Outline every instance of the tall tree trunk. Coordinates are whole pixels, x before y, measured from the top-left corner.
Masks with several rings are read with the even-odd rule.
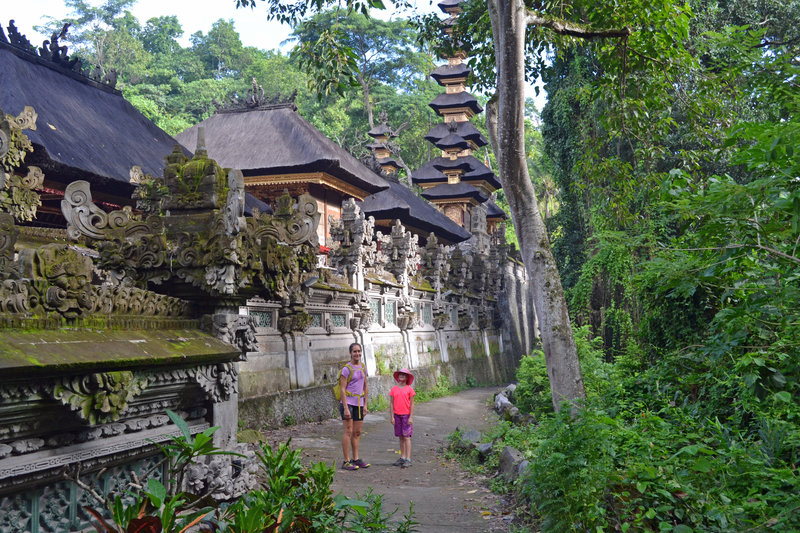
[[[359,71],[358,80],[362,88],[362,94],[364,101],[365,108],[367,113],[368,122],[370,130],[375,127],[374,120],[373,109],[370,96],[370,87],[368,82]]]
[[[501,179],[509,204],[524,264],[528,273],[543,346],[554,408],[558,411],[563,401],[573,401],[585,398],[585,391],[564,293],[543,220],[539,211],[535,192],[528,171],[524,147],[524,48],[526,28],[526,13],[523,0],[487,0],[493,35],[497,72],[497,93],[496,108],[487,114],[489,124],[496,123],[496,130],[488,129],[496,155]]]

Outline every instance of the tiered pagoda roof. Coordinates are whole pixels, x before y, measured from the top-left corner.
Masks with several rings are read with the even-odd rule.
[[[367,146],[374,154],[383,172],[390,173],[396,173],[401,167],[400,163],[393,157],[391,151],[388,146],[388,139],[396,135],[385,122],[373,128],[367,133],[377,141]]]
[[[394,158],[388,144],[390,137],[394,137],[395,133],[388,125],[384,116],[383,123],[372,128],[368,133],[376,141],[367,146],[372,150],[375,161],[380,167],[382,173],[391,188],[371,195],[362,202],[361,207],[365,215],[375,217],[376,225],[391,226],[393,220],[398,219],[408,228],[424,240],[429,233],[434,232],[441,243],[454,244],[470,239],[471,234],[442,213],[435,207],[420,197],[397,179],[397,172],[400,166]]]
[[[474,96],[466,91],[455,93],[444,93],[436,97],[429,105],[439,116],[446,117],[454,112],[462,112],[467,113],[468,118],[483,111],[483,108]]]
[[[465,82],[467,77],[471,73],[471,69],[464,63],[463,62],[456,64],[446,64],[439,67],[430,73],[431,77],[435,79],[440,85],[444,85],[448,82]]]
[[[444,210],[449,210],[450,216],[468,227],[472,227],[471,217],[472,207],[488,202],[493,192],[502,186],[490,168],[473,156],[474,151],[488,144],[487,140],[469,120],[473,116],[484,110],[475,96],[465,90],[465,83],[472,70],[464,61],[465,53],[457,49],[447,58],[447,62],[434,70],[430,76],[447,90],[435,98],[429,105],[445,121],[430,129],[425,139],[441,150],[441,156],[435,158],[413,172],[412,181],[424,189],[422,195]],[[442,21],[443,32],[450,34],[460,12],[462,0],[443,0],[437,4],[449,16]],[[494,212],[500,209],[492,203],[492,208],[486,210]],[[463,217],[454,213],[464,213]]]
[[[467,121],[453,121],[449,123],[439,123],[431,128],[424,138],[435,145],[441,139],[454,132],[450,128],[455,127],[455,133],[461,137],[474,145],[473,150],[482,147],[488,144],[488,141],[472,123]]]
[[[453,184],[440,184],[425,190],[421,193],[423,197],[432,201],[439,200],[449,200],[461,198],[468,198],[476,200],[480,203],[486,202],[490,196],[481,191],[477,188],[467,183],[462,182]]]

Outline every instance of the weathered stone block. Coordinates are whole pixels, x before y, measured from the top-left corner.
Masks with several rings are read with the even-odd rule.
[[[501,453],[499,459],[499,471],[506,481],[512,482],[519,476],[519,466],[523,459],[523,455],[519,451],[512,447],[506,446]]]

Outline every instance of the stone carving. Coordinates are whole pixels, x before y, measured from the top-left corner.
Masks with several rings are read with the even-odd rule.
[[[15,226],[13,217],[9,214],[0,212],[0,280],[19,276],[18,268],[14,260],[15,248],[14,248],[18,235],[19,231]]]
[[[34,189],[41,186],[45,176],[38,167],[30,166],[26,177],[21,177],[15,174],[5,174],[0,192],[0,208],[8,212],[15,218],[22,221],[30,221],[34,219],[38,208],[41,204],[39,196]]]
[[[232,235],[238,234],[245,227],[244,214],[245,202],[244,193],[245,195],[244,178],[242,172],[233,168],[228,173],[228,192],[225,210],[225,229],[227,234]]]
[[[23,313],[28,311],[32,308],[31,299],[31,295],[28,284],[24,282],[16,280],[4,280],[0,285],[0,311],[7,313]]]
[[[207,399],[215,403],[229,400],[233,394],[238,393],[238,371],[233,363],[219,364],[202,366],[197,368],[196,380],[206,394]]]
[[[16,117],[9,117],[13,122],[14,126],[19,130],[24,130],[29,129],[35,131],[38,115],[33,107],[29,106],[25,106],[20,114]]]
[[[162,210],[162,199],[168,193],[168,189],[164,185],[162,180],[146,174],[142,171],[140,166],[136,165],[131,168],[130,173],[130,183],[137,185],[132,197],[136,202],[136,208],[147,215],[152,214],[161,214]]]
[[[248,220],[249,227],[251,228],[256,239],[270,237],[282,244],[293,246],[307,244],[314,248],[318,248],[319,244],[317,229],[320,217],[316,200],[311,195],[303,194],[298,197],[297,204],[285,189],[283,194],[276,199],[276,207],[274,215],[270,215],[258,213]]]
[[[198,130],[198,144],[193,158],[187,161],[180,148],[176,146],[172,153],[167,157],[167,165],[164,171],[164,183],[170,193],[164,197],[162,204],[164,209],[188,210],[193,209],[213,209],[220,208],[224,199],[224,190],[226,186],[226,176],[223,170],[214,160],[209,158],[205,146],[205,139],[204,130],[201,126]]]
[[[414,328],[419,322],[419,317],[415,311],[413,303],[410,297],[406,293],[401,293],[400,298],[398,302],[396,324],[403,331]]]
[[[457,309],[457,322],[456,324],[459,329],[468,329],[472,326],[473,320],[471,309],[467,305],[461,304]]]
[[[130,207],[126,206],[121,210],[106,213],[92,203],[90,184],[82,179],[71,183],[66,187],[64,198],[61,203],[62,212],[67,221],[67,233],[73,239],[77,239],[82,235],[95,239],[108,239],[116,237],[135,237],[145,234],[149,229],[146,223],[141,222],[138,216],[134,215]]]
[[[217,112],[232,112],[250,109],[262,108],[279,105],[289,105],[294,106],[297,93],[296,88],[287,98],[279,94],[272,97],[267,97],[262,86],[258,85],[256,78],[252,78],[252,87],[247,91],[246,95],[242,100],[235,95],[231,95],[227,104],[214,101]]]
[[[319,219],[316,201],[309,195],[301,195],[296,202],[286,193],[280,198],[274,215],[255,213],[253,217],[244,218],[244,181],[240,171],[232,170],[225,174],[214,161],[207,157],[201,129],[195,156],[189,161],[178,148],[168,156],[163,183],[144,177],[136,193],[137,202],[151,206],[152,214],[143,222],[132,215],[128,208],[107,214],[92,204],[89,188],[83,181],[71,184],[62,206],[73,238],[81,235],[98,240],[99,266],[113,272],[118,279],[140,284],[147,282],[161,286],[163,292],[186,293],[186,284],[218,299],[234,297],[240,301],[256,292],[269,299],[278,299],[294,309],[291,314],[301,313],[304,302],[301,285],[305,274],[315,271],[318,246],[317,228]],[[161,213],[161,209],[170,210],[168,215]]]
[[[450,257],[450,267],[451,277],[455,286],[459,291],[463,291],[465,287],[469,287],[469,282],[471,278],[471,266],[473,255],[465,254],[460,247],[456,247],[453,251]]]
[[[435,235],[431,233],[423,250],[421,267],[422,273],[426,278],[430,280],[431,285],[437,292],[437,296],[439,296],[448,278],[448,274],[450,265],[447,260],[447,251],[445,247],[439,244]]]
[[[92,425],[114,421],[118,419],[121,413],[125,411],[129,401],[142,392],[147,385],[146,377],[137,375],[130,371],[116,371],[61,378],[53,390],[53,397],[77,413],[80,418]]]
[[[8,152],[11,146],[11,128],[8,120],[0,108],[0,160],[2,160]],[[5,175],[3,172],[0,176],[0,180],[5,180]],[[0,183],[0,187],[4,185],[4,183]]]
[[[212,316],[203,317],[207,320],[210,318],[210,327],[205,328],[210,330],[214,336],[239,348],[242,353],[258,351],[258,345],[256,337],[256,317],[248,315],[240,315],[224,313],[219,313]]]
[[[239,496],[255,487],[257,483],[257,464],[252,457],[245,458],[245,469],[234,468],[234,459],[229,456],[218,456],[205,456],[196,461],[187,469],[184,479],[184,490],[192,494],[208,494],[219,501],[230,500]]]
[[[30,286],[37,294],[35,309],[40,306],[44,312],[56,312],[67,318],[74,318],[84,315],[91,306],[91,292],[90,283],[92,275],[92,262],[90,258],[82,255],[71,249],[66,245],[46,245],[36,249],[23,249],[19,254],[23,278],[29,280]]]
[[[32,166],[28,167],[27,175],[23,177],[12,171],[22,167],[27,153],[33,150],[31,141],[21,132],[26,129],[36,130],[37,114],[32,107],[26,106],[17,117],[5,114],[0,108],[0,212],[9,213],[14,219],[22,221],[30,221],[35,217],[36,211],[41,202],[38,195],[34,190],[42,185],[44,178],[42,171],[38,167]]]
[[[329,217],[330,232],[333,245],[328,257],[329,265],[336,269],[347,279],[352,281],[352,277],[357,274],[363,274],[364,267],[376,266],[377,252],[377,244],[373,242],[374,230],[374,217],[366,217],[352,197],[343,202],[341,219],[336,219],[332,216]]]

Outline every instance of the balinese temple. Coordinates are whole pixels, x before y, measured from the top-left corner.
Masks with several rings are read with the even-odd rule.
[[[176,139],[182,144],[193,145],[199,128],[204,128],[208,155],[225,168],[237,168],[243,172],[246,190],[260,200],[271,205],[287,190],[293,198],[308,193],[316,199],[321,217],[318,232],[321,244],[330,236],[329,217],[340,218],[343,200],[350,198],[360,201],[372,194],[388,188],[388,184],[349,153],[323,134],[297,113],[297,108],[293,102],[266,99],[255,83],[246,100],[217,111],[214,115],[177,135]]]
[[[44,181],[37,190],[42,201],[35,223],[42,226],[65,227],[60,206],[66,185],[77,179],[89,181],[96,199],[102,205],[117,209],[122,205],[132,205],[131,169],[134,164],[145,174],[160,175],[164,159],[173,149],[175,141],[132,106],[115,87],[116,79],[113,73],[103,76],[82,68],[80,60],[69,58],[66,46],[60,46],[56,33],[38,49],[18,32],[12,21],[7,28],[8,36],[0,27],[0,71],[2,75],[2,90],[0,94],[0,110],[17,117],[29,106],[37,116],[35,129],[26,133],[33,145],[33,152],[28,154],[25,160],[26,165],[37,167],[44,173]],[[86,138],[96,142],[87,143]]]
[[[371,195],[363,200],[360,206],[366,216],[375,217],[375,227],[385,234],[390,233],[394,219],[400,220],[413,233],[418,235],[420,244],[424,246],[430,233],[435,233],[440,243],[449,245],[466,241],[472,236],[467,230],[455,223],[432,205],[399,181],[398,170],[402,167],[393,156],[388,144],[390,137],[394,136],[390,127],[384,122],[367,132],[375,141],[367,146],[372,150],[375,169],[387,182],[390,188]]]
[[[376,217],[376,229],[388,234],[395,219],[419,236],[423,245],[429,233],[434,232],[443,244],[455,244],[469,239],[469,233],[448,219],[394,179],[385,179],[324,135],[299,114],[293,102],[265,98],[260,87],[255,83],[245,100],[219,110],[209,118],[177,135],[176,139],[183,144],[194,145],[199,127],[204,129],[208,155],[223,167],[236,168],[243,172],[246,191],[267,204],[274,204],[276,198],[286,191],[293,197],[308,193],[316,199],[321,216],[317,234],[322,244],[330,237],[329,217],[340,219],[343,200],[352,198],[359,202],[366,215]],[[382,136],[377,129],[372,131],[376,139],[373,145],[381,169],[396,171],[400,167],[385,145],[389,132]]]
[[[474,238],[473,243],[479,250],[488,251],[489,237],[506,215],[492,200],[492,193],[503,186],[489,168],[472,154],[489,142],[469,120],[484,110],[475,97],[466,90],[465,83],[471,71],[465,62],[466,54],[462,51],[457,51],[447,58],[448,63],[437,68],[430,74],[446,91],[428,104],[445,121],[431,128],[425,138],[441,151],[441,155],[416,170],[412,175],[413,183],[423,188],[422,196],[430,201],[449,218],[472,233]],[[446,0],[437,4],[449,17],[443,21],[443,30],[450,35],[461,8],[462,0]]]
[[[393,158],[392,153],[388,145],[389,139],[393,136],[393,132],[385,122],[371,129],[367,134],[375,140],[366,147],[371,150],[384,175],[389,175],[396,174],[401,167],[397,160]]]
[[[25,157],[25,167],[39,169],[43,175],[42,183],[35,188],[42,203],[31,226],[64,228],[66,224],[61,211],[61,204],[66,186],[76,180],[89,181],[96,203],[111,211],[135,204],[131,197],[137,179],[146,175],[161,176],[165,159],[176,146],[175,140],[134,108],[116,87],[116,77],[113,72],[101,77],[96,70],[84,69],[79,59],[69,58],[67,48],[59,44],[58,39],[63,36],[55,34],[40,47],[34,47],[25,36],[19,33],[12,20],[6,32],[0,27],[0,69],[2,84],[0,92],[0,108],[3,112],[35,123],[35,129],[25,130],[34,150]],[[246,199],[248,213],[255,206],[263,212],[271,208],[249,195]],[[179,150],[185,155],[192,154],[181,145]],[[187,146],[195,146],[196,136]]]

